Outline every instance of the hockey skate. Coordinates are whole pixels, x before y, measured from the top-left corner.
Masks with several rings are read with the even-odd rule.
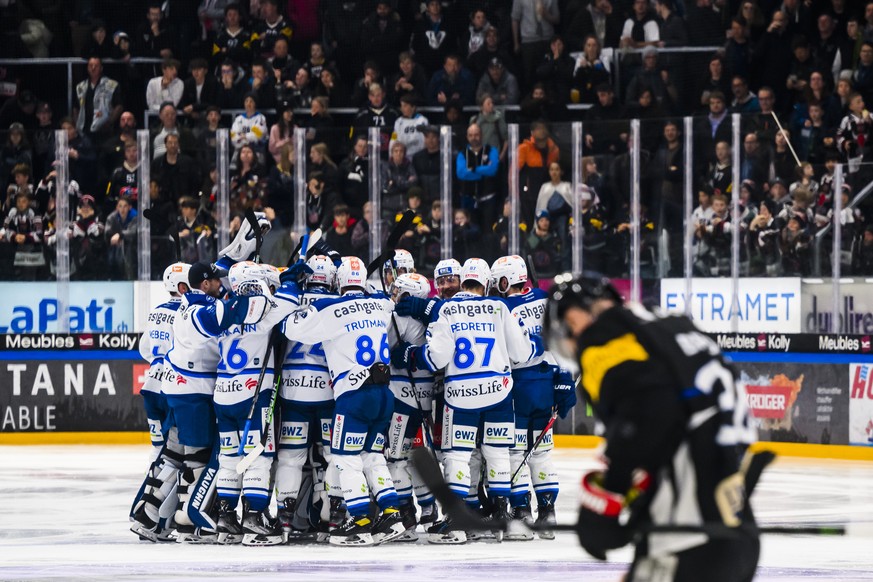
[[[493,498],[494,508],[493,517],[500,522],[506,523],[510,523],[512,519],[507,498],[502,496],[495,496]],[[491,530],[495,538],[498,542],[502,542],[504,538],[504,531],[500,530]]]
[[[343,503],[343,499],[339,497],[329,497],[329,519],[320,521],[317,541],[321,543],[328,542],[331,532],[341,526],[346,517],[346,511]]]
[[[555,510],[554,503],[551,499],[551,494],[547,497],[544,496],[544,500],[548,500],[547,504],[540,505],[538,508],[537,517],[535,524],[539,526],[556,525]],[[537,532],[540,539],[549,540],[555,540],[555,534],[553,530],[546,529],[542,529]]]
[[[426,527],[438,521],[439,514],[436,503],[432,501],[432,503],[420,506],[421,512],[419,523],[420,524]]]
[[[145,511],[144,507],[140,507],[134,515],[134,519],[130,529],[133,533],[137,534],[142,541],[157,542],[160,531],[159,525],[149,518]]]
[[[245,503],[242,527],[243,534],[242,545],[249,546],[269,546],[283,544],[283,538],[282,531],[274,519],[271,519],[265,510],[257,511],[249,509],[248,503]]]
[[[404,531],[402,535],[394,539],[395,542],[416,542],[418,539],[416,528],[418,524],[416,517],[415,507],[411,502],[400,506],[400,512]]]
[[[308,543],[317,541],[317,531],[304,530],[296,528],[293,523],[296,510],[296,499],[292,498],[288,498],[280,503],[277,515],[278,522],[283,532],[283,537],[284,543],[296,544],[299,543]]]
[[[439,544],[463,544],[467,542],[467,533],[461,530],[454,529],[450,519],[447,518],[436,523],[427,529],[428,539],[428,543]]]
[[[534,534],[528,526],[533,522],[532,514],[530,504],[530,496],[528,495],[525,500],[524,505],[513,507],[511,513],[511,518],[507,525],[507,530],[504,534],[504,539],[508,541],[529,541],[534,539]]]
[[[372,533],[373,523],[366,515],[361,516],[351,516],[347,519],[339,526],[331,530],[329,540],[330,545],[347,546],[369,546],[374,544]]]
[[[380,544],[389,542],[401,536],[405,533],[406,529],[400,510],[394,507],[388,507],[377,518],[374,523],[372,529],[372,538],[374,544]],[[412,522],[414,528],[414,509]]]
[[[222,545],[230,545],[242,543],[243,533],[235,507],[231,507],[229,500],[221,497],[218,501],[218,517],[216,529],[216,543]]]

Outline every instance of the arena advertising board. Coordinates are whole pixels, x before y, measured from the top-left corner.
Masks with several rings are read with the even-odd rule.
[[[849,443],[853,445],[873,446],[873,363],[854,363],[849,365],[848,386],[850,397],[849,420]]]
[[[145,431],[145,417],[139,392],[149,368],[138,354],[138,336],[134,334],[9,334],[0,336],[0,432],[69,431]]]
[[[723,278],[696,278],[692,280],[691,293],[687,298],[685,279],[668,278],[661,280],[660,306],[668,311],[684,313],[688,302],[691,306],[690,315],[701,329],[708,332],[732,332],[732,314],[737,314],[739,332],[766,332],[799,333],[801,329],[801,283],[799,278],[740,278],[737,305],[732,307],[732,297],[731,280]]]
[[[837,332],[845,334],[873,335],[873,285],[865,279],[857,278],[841,279],[839,312],[837,318],[838,327]],[[828,333],[831,329],[833,288],[830,279],[822,280],[803,280],[801,288],[802,327],[801,331],[805,333]]]
[[[71,282],[69,286],[70,333],[101,333],[134,331],[134,306],[133,285],[129,282]],[[0,334],[43,333],[58,332],[60,316],[57,285],[53,283],[16,282],[12,283],[0,283],[0,295],[5,299],[0,305]]]

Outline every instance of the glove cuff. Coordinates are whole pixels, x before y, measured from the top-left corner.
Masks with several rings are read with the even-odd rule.
[[[594,513],[608,517],[617,518],[624,507],[626,501],[625,496],[608,491],[601,486],[603,475],[601,472],[590,472],[583,477],[581,485],[580,501],[580,505],[584,508]]]

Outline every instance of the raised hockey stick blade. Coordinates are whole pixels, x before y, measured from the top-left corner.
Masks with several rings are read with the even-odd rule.
[[[263,241],[263,234],[254,211],[253,209],[249,208],[245,213],[245,218],[251,228],[256,239],[256,247],[254,261],[259,264],[260,261],[260,252]]]
[[[394,257],[394,251],[402,236],[410,227],[415,218],[415,213],[411,210],[406,210],[399,221],[395,224],[386,241],[381,254],[367,266],[368,276],[377,270],[381,268],[383,264]]]
[[[311,248],[322,238],[323,233],[321,228],[318,228],[310,233],[305,253],[308,253]],[[304,237],[301,236],[300,240],[290,255],[289,260],[286,266],[289,267],[299,260],[299,257],[304,240]]]

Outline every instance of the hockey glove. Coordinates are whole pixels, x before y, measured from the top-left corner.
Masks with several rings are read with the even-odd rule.
[[[338,268],[342,263],[342,256],[322,239],[320,239],[306,252],[310,256],[321,255],[327,256]]]
[[[577,534],[581,545],[591,556],[599,560],[606,560],[606,551],[622,547],[631,541],[632,535],[628,528],[620,524],[619,517],[626,504],[626,496],[608,491],[602,487],[603,472],[588,472],[582,479],[580,497],[580,507],[577,525]]]
[[[564,419],[577,402],[577,397],[575,388],[575,384],[571,373],[563,368],[555,367],[554,386],[554,401],[557,409],[557,413],[560,418]]]
[[[267,297],[263,295],[256,295],[254,296],[236,296],[225,303],[225,308],[229,315],[232,324],[242,325],[243,324],[255,324],[259,322],[263,319],[273,306],[272,301]]]
[[[398,316],[407,317],[411,317],[427,325],[437,318],[442,301],[436,298],[425,299],[409,296],[400,300],[395,308],[395,312]]]
[[[218,253],[220,257],[227,257],[235,262],[249,260],[256,251],[257,243],[257,236],[247,220],[242,220],[240,228],[232,242]],[[260,227],[262,235],[267,233],[271,228],[271,224],[263,212],[254,212]]]
[[[300,280],[303,277],[313,273],[313,271],[307,264],[300,262],[298,262],[280,273],[280,281],[283,285],[285,284],[292,283],[297,284]]]
[[[391,362],[394,367],[400,369],[408,369],[411,371],[416,371],[416,352],[420,347],[406,342],[400,342],[391,352]]]

